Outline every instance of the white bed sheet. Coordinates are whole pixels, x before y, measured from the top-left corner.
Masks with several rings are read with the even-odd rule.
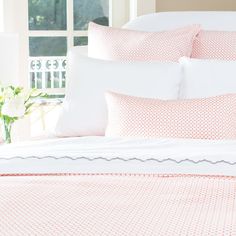
[[[196,140],[170,139],[126,139],[99,137],[85,137],[81,138],[72,138],[50,139],[42,141],[37,141],[8,145],[0,147],[0,173],[81,173],[125,173],[176,173],[199,174],[230,175],[236,175],[236,140],[222,141]]]

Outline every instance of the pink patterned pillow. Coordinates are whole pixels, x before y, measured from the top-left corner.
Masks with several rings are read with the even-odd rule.
[[[195,40],[192,54],[192,58],[207,59],[231,60],[236,60],[236,32],[218,31],[201,31]]]
[[[88,56],[99,59],[110,60],[131,60],[150,61],[154,60],[161,61],[178,61],[179,58],[184,56],[189,57],[191,56],[194,39],[200,30],[200,25],[194,25],[170,31],[160,32],[147,32],[113,28],[90,23],[88,33],[89,40],[88,47]]]
[[[106,97],[108,108],[108,125],[106,131],[106,136],[111,137],[135,137],[158,138],[179,138],[202,139],[236,139],[236,94],[231,94],[208,98],[187,100],[177,100],[167,101],[155,99],[134,97],[110,92],[106,93]]]

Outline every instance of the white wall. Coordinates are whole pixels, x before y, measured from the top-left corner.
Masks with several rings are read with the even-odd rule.
[[[28,16],[27,9],[28,8],[23,5],[27,4],[28,0],[3,0],[4,4],[3,3],[4,9],[4,29],[6,33],[11,33],[18,34],[19,36],[19,43],[20,47],[19,52],[19,84],[22,86],[27,86],[28,84],[27,80],[24,78],[28,78],[28,53],[28,39],[27,32],[28,26],[27,22]]]
[[[4,31],[8,34],[13,34],[18,35],[19,41],[19,54],[18,61],[19,65],[18,82],[21,86],[27,87],[27,82],[28,74],[28,37],[26,33],[28,27],[27,20],[28,16],[27,11],[27,7],[23,6],[28,3],[28,0],[0,0],[3,1],[4,19]],[[15,128],[17,135],[13,135],[13,139],[20,140],[27,139],[30,134],[29,117],[26,118],[16,123]]]
[[[146,14],[153,13],[156,11],[156,0],[137,0],[138,2],[138,16]]]
[[[4,30],[4,23],[3,18],[4,20],[3,9],[3,0],[0,0],[0,32],[3,32]]]
[[[19,81],[19,39],[18,35],[14,34],[12,34],[0,33],[0,83],[4,85],[4,86],[11,85],[17,85]]]

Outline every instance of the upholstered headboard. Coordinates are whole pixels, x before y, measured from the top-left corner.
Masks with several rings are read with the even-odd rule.
[[[131,21],[124,26],[124,28],[137,30],[150,31],[160,31],[173,29],[179,27],[185,26],[191,24],[201,24],[203,29],[210,30],[236,31],[236,12],[220,12],[222,11],[216,12],[210,12],[208,11],[204,12],[200,11],[198,12],[164,12],[145,15],[137,18]]]

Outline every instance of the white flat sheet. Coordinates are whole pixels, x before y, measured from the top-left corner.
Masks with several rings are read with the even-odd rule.
[[[191,140],[175,139],[114,139],[102,137],[84,137],[77,138],[53,139],[8,145],[0,147],[0,173],[69,173],[81,172],[85,173],[89,172],[96,173],[118,172],[122,173],[126,172],[149,173],[180,173],[197,174],[236,175],[236,140],[224,141]]]

